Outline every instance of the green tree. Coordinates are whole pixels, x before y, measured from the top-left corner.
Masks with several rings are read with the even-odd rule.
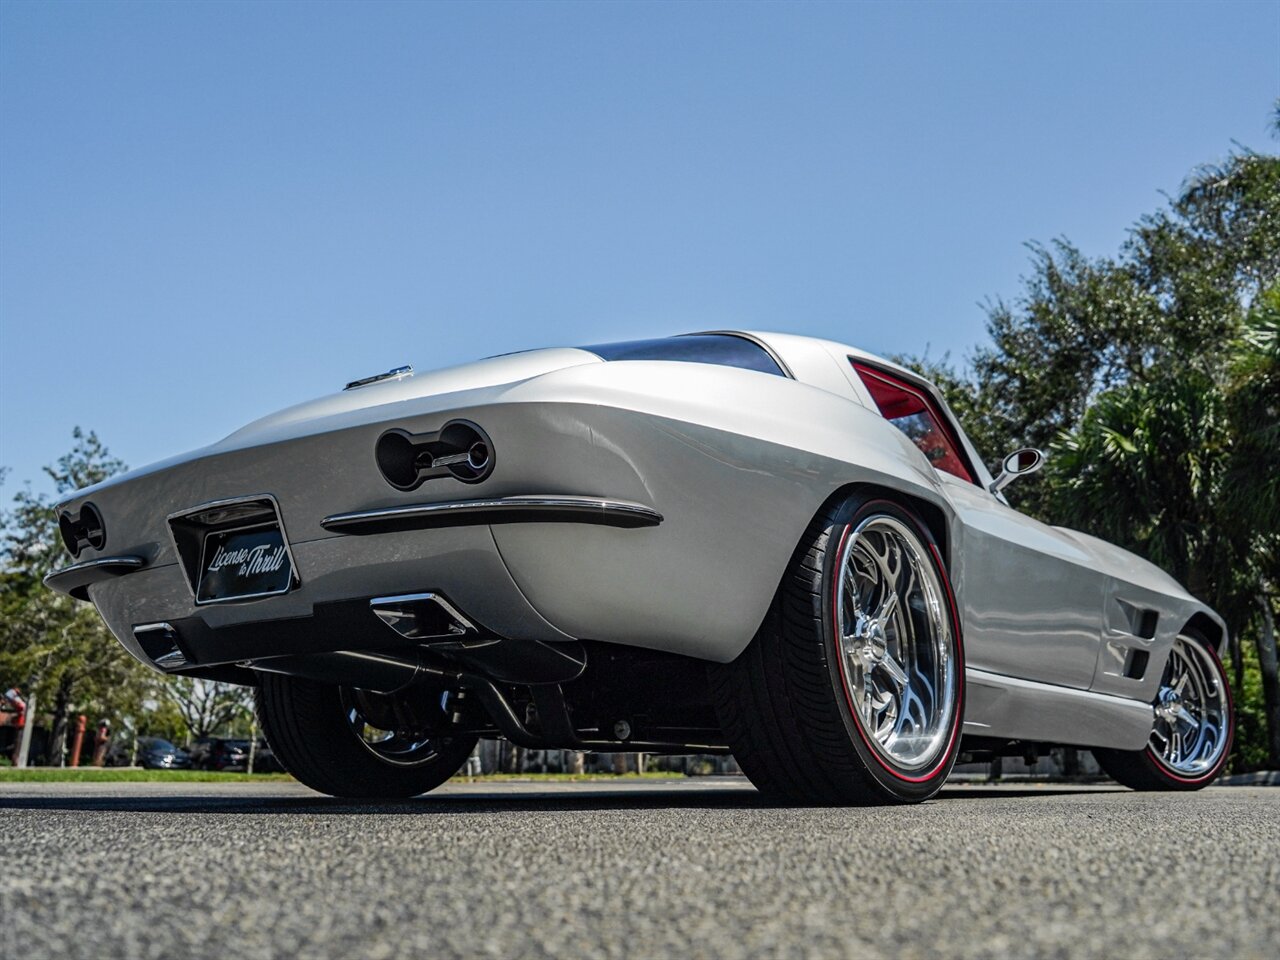
[[[1227,409],[1235,439],[1224,483],[1223,511],[1235,542],[1247,545],[1247,556],[1240,574],[1240,585],[1254,603],[1254,635],[1267,736],[1267,755],[1270,766],[1280,767],[1280,673],[1275,624],[1280,603],[1280,284],[1265,291],[1253,305],[1235,353],[1227,395]]]
[[[51,499],[25,488],[14,497],[12,509],[0,516],[0,664],[0,674],[9,677],[35,695],[38,710],[51,713],[49,761],[60,764],[65,751],[68,722],[73,711],[92,712],[91,723],[103,718],[115,722],[134,714],[143,698],[157,694],[157,680],[116,642],[91,606],[51,592],[41,584],[44,574],[70,560],[61,546]],[[72,449],[46,470],[59,495],[99,481],[125,468],[122,462],[112,456],[94,433],[75,429]]]
[[[253,699],[252,688],[190,677],[170,677],[164,689],[165,698],[176,710],[182,721],[188,740],[227,731],[238,721],[251,719]]]
[[[975,352],[965,370],[919,358],[912,364],[938,381],[988,462],[1017,446],[1038,446],[1054,453],[1043,473],[1009,489],[1018,507],[1049,522],[1072,525],[1137,551],[1167,569],[1223,614],[1231,630],[1237,693],[1247,690],[1240,636],[1254,638],[1271,764],[1280,764],[1280,691],[1276,678],[1275,622],[1280,559],[1280,365],[1276,353],[1280,323],[1280,158],[1239,148],[1222,163],[1197,169],[1164,208],[1139,220],[1116,258],[1089,258],[1065,239],[1031,247],[1031,269],[1018,299],[987,304],[989,342]],[[1280,108],[1272,126],[1280,135]]]

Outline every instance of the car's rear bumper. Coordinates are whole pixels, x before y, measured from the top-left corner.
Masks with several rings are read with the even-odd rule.
[[[658,525],[663,519],[659,512],[650,507],[630,501],[599,497],[557,494],[532,495],[409,504],[339,513],[325,517],[320,523],[324,529],[338,534],[355,536],[404,532],[449,527],[528,522],[566,522],[629,528]],[[143,570],[149,566],[142,556],[122,555],[100,557],[71,564],[54,571],[43,579],[48,588],[87,602],[89,586]]]
[[[144,649],[135,630],[156,623],[170,623],[181,637],[182,659],[175,666],[187,670],[260,658],[340,650],[389,648],[407,643],[369,610],[370,598],[432,591],[446,596],[487,635],[553,642],[572,639],[548,623],[521,593],[504,564],[488,525],[468,525],[434,530],[389,532],[374,536],[341,536],[292,545],[300,584],[289,593],[243,603],[197,605],[187,576],[178,563],[144,568],[124,576],[101,580],[85,588],[114,635],[140,660],[156,667],[158,657]]]

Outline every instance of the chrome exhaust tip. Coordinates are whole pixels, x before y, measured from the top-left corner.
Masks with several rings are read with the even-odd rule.
[[[483,472],[488,465],[490,458],[489,446],[482,439],[472,444],[467,453],[467,463],[474,470],[478,472]]]
[[[437,593],[426,592],[421,593],[375,598],[370,601],[370,610],[384,623],[402,637],[412,640],[451,639],[478,632],[477,627],[446,599]]]
[[[477,472],[481,472],[487,467],[489,460],[489,449],[485,442],[477,440],[466,451],[430,458],[429,468],[450,467],[464,464]]]
[[[159,669],[166,672],[182,668],[188,665],[188,657],[179,645],[179,636],[177,631],[168,621],[136,625],[133,629],[133,636],[147,658]]]

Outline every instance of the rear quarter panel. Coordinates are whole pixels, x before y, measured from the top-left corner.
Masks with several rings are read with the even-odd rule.
[[[205,618],[227,624],[303,614],[313,602],[446,584],[451,598],[511,636],[577,637],[628,643],[727,662],[751,641],[804,529],[827,498],[848,483],[875,483],[930,501],[952,516],[934,471],[919,451],[893,426],[854,400],[804,383],[746,370],[686,362],[586,362],[516,382],[432,396],[404,395],[404,384],[390,385],[381,404],[319,404],[310,420],[297,411],[239,432],[220,444],[84,491],[66,501],[73,510],[92,499],[108,519],[106,555],[137,554],[149,561],[146,571],[90,587],[91,597],[124,641],[131,623],[191,615],[193,607],[168,534],[167,515],[210,501],[259,494],[275,495],[303,585],[291,595],[206,609]],[[524,523],[480,528],[511,577],[496,577],[476,534],[433,530],[346,538],[320,526],[333,513],[402,505],[525,494],[573,494],[633,500],[655,508],[666,518],[659,527],[626,530],[567,523]],[[494,441],[493,475],[477,486],[442,477],[407,493],[391,488],[378,474],[372,454],[377,437],[393,425],[414,432],[432,431],[458,416],[480,423]]]
[[[876,483],[921,497],[949,512],[933,470],[915,447],[878,415],[851,400],[808,385],[750,371],[678,363],[628,362],[560,371],[512,389],[504,399],[521,405],[522,430],[494,443],[525,467],[519,472],[537,487],[553,484],[567,492],[624,497],[655,507],[665,516],[661,526],[632,531],[550,524],[494,526],[494,538],[517,583],[539,612],[562,631],[578,637],[635,644],[727,662],[743,650],[761,622],[802,533],[832,493],[850,483]]]

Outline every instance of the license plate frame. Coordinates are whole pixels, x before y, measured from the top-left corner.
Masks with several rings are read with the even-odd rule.
[[[283,526],[278,515],[233,527],[205,531],[202,536],[195,594],[196,605],[246,601],[281,595],[293,589],[297,581],[296,570]]]

